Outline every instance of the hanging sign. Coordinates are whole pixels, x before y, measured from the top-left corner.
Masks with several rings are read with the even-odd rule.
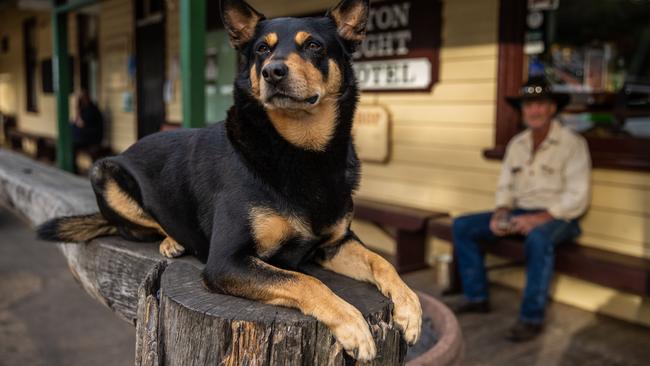
[[[390,120],[388,112],[384,107],[376,105],[359,105],[353,123],[353,136],[357,154],[362,161],[369,162],[377,162],[382,163],[387,161],[389,157],[390,125]]]
[[[429,91],[438,78],[441,19],[441,2],[437,0],[389,0],[371,4],[365,39],[354,56],[354,67],[361,89],[371,91]]]

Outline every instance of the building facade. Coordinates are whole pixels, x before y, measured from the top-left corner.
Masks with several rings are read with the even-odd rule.
[[[575,96],[566,121],[588,135],[594,161],[592,201],[589,211],[582,221],[584,245],[643,258],[650,258],[650,138],[647,134],[648,116],[647,93],[649,61],[642,56],[650,47],[650,37],[641,25],[635,33],[645,35],[633,46],[622,36],[616,39],[567,38],[563,28],[580,9],[567,8],[568,1],[464,0],[427,1],[433,8],[420,12],[421,0],[376,2],[371,42],[357,60],[367,83],[360,102],[362,111],[380,107],[388,116],[379,138],[359,148],[373,150],[376,144],[387,147],[378,159],[369,158],[364,163],[359,197],[390,203],[449,212],[454,215],[493,208],[500,156],[506,143],[519,127],[516,114],[505,105],[502,96],[515,94],[528,73],[543,71]],[[106,0],[69,15],[69,46],[74,71],[73,86],[88,87],[107,119],[107,143],[119,153],[148,131],[160,129],[160,116],[171,125],[181,122],[179,0],[156,1]],[[19,130],[56,137],[54,96],[44,88],[42,69],[52,54],[51,13],[38,1],[0,1],[0,113],[15,116]],[[558,274],[552,296],[562,302],[636,322],[650,325],[650,300]],[[236,70],[236,59],[219,24],[216,1],[208,0],[206,48],[206,120],[216,123],[223,115],[232,94],[230,83]],[[251,5],[269,17],[320,13],[336,1],[316,0],[306,2],[250,0]],[[492,280],[516,287],[523,287],[524,277],[521,269],[507,269],[491,272]],[[357,223],[369,243],[391,252],[391,241],[367,225]],[[450,250],[447,242],[431,240],[427,261]],[[623,114],[632,130],[615,135],[611,131],[620,127],[610,116]],[[619,0],[621,6],[642,2],[641,14],[648,9],[647,2]],[[638,96],[636,101],[615,102],[626,95]],[[605,22],[605,15],[598,13],[592,16]],[[147,89],[154,88],[157,98]]]

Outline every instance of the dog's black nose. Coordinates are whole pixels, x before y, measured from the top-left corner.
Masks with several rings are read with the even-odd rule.
[[[272,62],[262,68],[262,75],[266,81],[272,84],[278,83],[284,79],[288,73],[288,67],[282,62]]]

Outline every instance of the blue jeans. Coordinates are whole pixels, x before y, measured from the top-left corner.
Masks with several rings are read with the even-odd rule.
[[[548,290],[552,278],[554,266],[554,250],[556,245],[576,238],[581,233],[577,221],[552,220],[533,229],[525,238],[526,272],[527,276],[526,285],[520,311],[520,319],[530,323],[539,324],[543,321]],[[488,285],[482,253],[478,244],[497,239],[488,226],[493,212],[485,212],[455,218],[453,225],[453,235],[456,259],[462,282],[464,293],[468,301],[476,302],[488,300]],[[516,209],[512,211],[513,216],[539,211]]]

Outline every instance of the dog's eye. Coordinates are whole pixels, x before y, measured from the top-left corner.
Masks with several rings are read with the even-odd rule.
[[[267,53],[271,51],[270,50],[269,46],[265,44],[260,44],[262,45],[259,45],[256,51],[258,54],[262,55]]]
[[[316,52],[321,50],[322,48],[322,47],[318,42],[311,40],[313,41],[308,41],[306,45],[306,48],[311,51],[315,51]]]

